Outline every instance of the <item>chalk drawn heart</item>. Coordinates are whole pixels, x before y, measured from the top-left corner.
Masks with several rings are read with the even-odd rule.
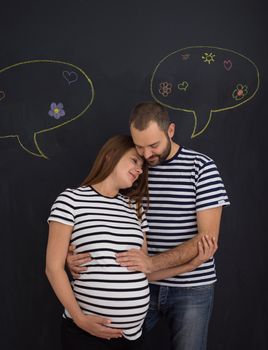
[[[179,90],[183,90],[186,91],[189,85],[188,82],[184,81],[178,84],[178,88]]]
[[[232,61],[230,60],[224,60],[224,68],[228,71],[230,71],[232,67]]]
[[[63,74],[62,72],[64,79],[68,82],[69,86],[70,84],[76,82],[78,80],[78,76],[76,72],[72,71],[68,72],[70,71],[63,71]]]
[[[4,91],[0,91],[0,101],[4,99],[5,97],[6,96]]]

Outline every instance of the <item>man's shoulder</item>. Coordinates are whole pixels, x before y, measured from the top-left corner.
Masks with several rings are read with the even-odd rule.
[[[203,165],[209,163],[214,162],[212,158],[205,154],[187,147],[183,146],[181,146],[181,151],[178,156],[179,157],[182,159],[184,159],[190,161],[192,160],[193,162],[203,164]]]

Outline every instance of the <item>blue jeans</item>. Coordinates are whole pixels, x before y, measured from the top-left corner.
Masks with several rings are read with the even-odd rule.
[[[150,284],[150,306],[145,321],[144,328],[145,332],[150,331],[156,324],[160,317],[164,317],[167,321],[171,337],[172,350],[206,350],[208,328],[209,320],[212,312],[214,291],[214,284],[192,287],[172,287]]]

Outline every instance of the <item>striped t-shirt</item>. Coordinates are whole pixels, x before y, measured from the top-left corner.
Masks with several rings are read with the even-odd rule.
[[[86,271],[81,273],[79,278],[73,281],[73,291],[82,311],[86,314],[93,314],[109,318],[113,322],[108,326],[123,329],[123,334],[127,339],[134,340],[141,336],[143,322],[149,305],[149,291],[147,278],[144,273],[128,271],[126,267],[121,267],[116,261],[115,254],[134,248],[140,249],[143,243],[143,233],[148,230],[146,218],[143,212],[141,221],[137,218],[135,203],[129,204],[129,199],[120,194],[113,198],[102,196],[90,187],[80,187],[76,189],[67,189],[59,195],[52,207],[48,221],[54,221],[73,226],[71,241],[76,247],[76,253],[90,252],[92,260],[83,266],[88,266]],[[71,317],[67,310],[65,310],[64,317]]]
[[[196,215],[198,211],[230,204],[221,178],[215,164],[212,159],[204,155],[181,146],[174,157],[154,167],[150,167],[149,172],[149,190],[150,202],[148,210],[146,213],[149,229],[147,236],[148,251],[149,255],[157,254],[173,248],[190,239],[197,234],[197,219]],[[216,277],[214,259],[212,258],[193,271],[152,283],[162,285],[178,287],[189,287],[210,284],[216,281]]]

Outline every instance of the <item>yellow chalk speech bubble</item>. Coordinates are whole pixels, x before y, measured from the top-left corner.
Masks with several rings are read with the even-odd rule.
[[[45,158],[47,157],[40,148],[37,141],[37,136],[48,131],[54,130],[79,118],[87,111],[93,102],[94,98],[94,88],[91,80],[83,70],[74,64],[62,61],[45,59],[43,60],[34,60],[21,62],[11,65],[0,70],[0,138],[16,138],[23,149],[32,155]]]
[[[154,70],[151,78],[150,87],[151,94],[154,99],[165,107],[176,110],[192,113],[194,117],[194,126],[191,138],[195,137],[203,133],[207,128],[211,120],[213,112],[215,113],[235,108],[247,102],[254,97],[259,88],[260,80],[258,68],[252,60],[241,54],[232,50],[210,46],[191,46],[174,51],[163,58],[157,65]]]

